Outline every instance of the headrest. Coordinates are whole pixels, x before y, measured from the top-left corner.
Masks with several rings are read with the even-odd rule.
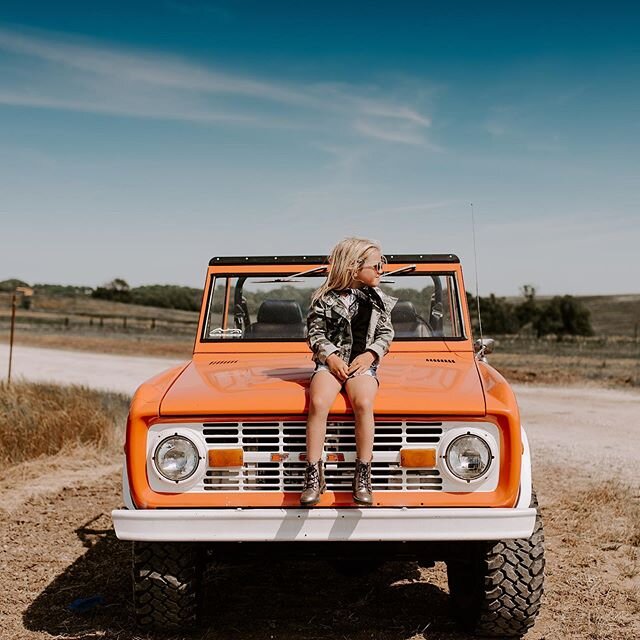
[[[303,318],[301,308],[299,304],[296,300],[287,300],[267,299],[261,303],[257,316],[257,322],[261,323],[282,324],[294,324],[303,323]]]
[[[391,319],[393,323],[414,322],[416,321],[418,315],[414,305],[411,301],[398,301],[392,310],[391,315]]]

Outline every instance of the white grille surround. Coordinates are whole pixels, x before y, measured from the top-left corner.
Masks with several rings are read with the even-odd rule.
[[[400,420],[376,420],[372,466],[372,486],[374,491],[432,492],[488,492],[496,490],[499,478],[500,436],[498,427],[491,422],[421,420],[413,418]],[[173,433],[192,437],[200,450],[243,448],[244,462],[243,467],[212,468],[207,466],[207,455],[203,456],[198,469],[188,484],[160,481],[155,474],[149,474],[151,488],[161,493],[264,492],[299,493],[302,489],[305,464],[306,438],[306,421],[284,421],[263,419],[248,421],[218,421],[191,423],[157,423],[149,429],[147,440],[148,470],[158,442]],[[351,491],[356,455],[354,420],[328,420],[324,450],[326,483],[329,491]],[[489,444],[493,457],[490,467],[481,479],[469,483],[456,477],[447,469],[444,457],[448,444],[453,438],[466,433],[478,434]],[[418,449],[435,448],[437,458],[436,467],[405,468],[400,465],[400,449]],[[341,457],[339,461],[325,460],[335,454]],[[285,459],[273,462],[272,453]]]

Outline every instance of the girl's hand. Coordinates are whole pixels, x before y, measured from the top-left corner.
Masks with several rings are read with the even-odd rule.
[[[362,373],[371,367],[376,358],[376,357],[371,351],[367,351],[355,358],[351,363],[348,368],[348,374],[351,375]]]
[[[329,368],[331,372],[339,381],[343,382],[347,379],[349,374],[348,370],[349,368],[346,362],[338,355],[334,353],[327,357],[326,364]]]

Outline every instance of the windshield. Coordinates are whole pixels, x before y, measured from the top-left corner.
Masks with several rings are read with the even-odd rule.
[[[319,271],[292,278],[291,274],[273,275],[255,275],[219,274],[215,276],[209,294],[207,315],[202,340],[206,342],[225,340],[256,341],[304,341],[306,337],[306,318],[312,294],[325,280],[326,272]],[[380,287],[384,292],[399,299],[390,316],[396,333],[393,340],[425,340],[464,339],[458,290],[454,273],[428,272],[395,274],[388,278],[383,277]]]

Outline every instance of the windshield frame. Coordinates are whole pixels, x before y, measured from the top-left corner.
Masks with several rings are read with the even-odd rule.
[[[208,324],[216,278],[227,279],[224,286],[225,298],[223,316],[228,323],[229,317],[231,278],[286,278],[314,268],[312,264],[301,265],[301,269],[296,265],[260,265],[252,264],[239,266],[217,265],[217,269],[210,269],[207,275],[206,294],[203,298],[203,304],[196,342],[203,345],[224,345],[227,352],[229,347],[247,345],[289,344],[306,346],[306,338],[275,337],[258,339],[245,338],[237,339],[230,337],[206,337],[206,329]],[[418,264],[411,272],[394,276],[396,283],[401,279],[428,275],[452,277],[454,302],[457,315],[455,323],[459,324],[460,336],[394,337],[392,346],[401,344],[424,345],[450,342],[463,343],[470,340],[468,309],[461,296],[464,286],[458,262],[455,269],[452,264],[441,264],[426,263]],[[325,276],[312,276],[307,277],[308,280],[318,280],[318,287]],[[404,265],[398,264],[388,265],[394,270]],[[316,268],[327,265],[317,264]]]

